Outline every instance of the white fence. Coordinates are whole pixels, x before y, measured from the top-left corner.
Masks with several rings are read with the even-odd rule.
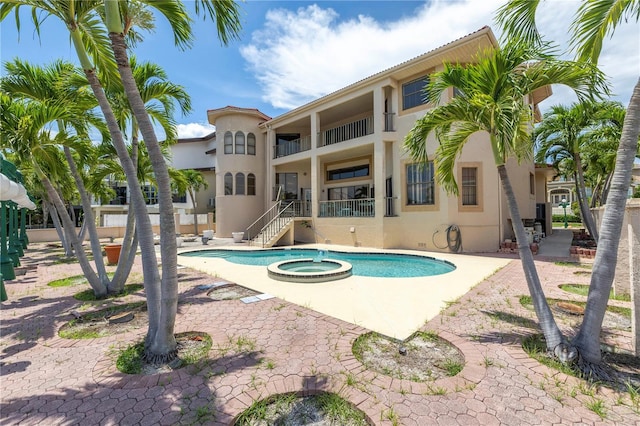
[[[127,220],[127,214],[103,214],[103,227],[125,227]],[[194,225],[194,216],[191,214],[176,214],[175,217],[177,225]],[[199,226],[207,224],[209,214],[197,214],[197,221]],[[152,225],[159,225],[159,214],[149,214],[150,220]]]

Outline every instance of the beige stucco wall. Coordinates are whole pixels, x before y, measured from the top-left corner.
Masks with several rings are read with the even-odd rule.
[[[630,294],[633,282],[640,283],[640,199],[629,199],[626,204],[624,220],[623,220],[618,250],[616,270],[613,286],[615,294]],[[597,227],[600,228],[606,206],[590,210],[593,212]]]
[[[230,113],[218,117],[215,122],[218,141],[216,179],[216,214],[217,236],[222,237],[231,237],[232,232],[243,231],[264,212],[265,191],[264,186],[265,178],[265,157],[267,155],[264,139],[258,125],[263,120],[250,114]],[[256,137],[256,155],[247,155],[245,150],[245,154],[224,154],[224,135],[227,131],[231,131],[235,138],[236,131],[242,131],[245,135],[245,145],[248,133],[253,133]],[[235,175],[242,172],[245,176],[245,194],[247,190],[247,177],[249,173],[254,173],[256,180],[256,195],[251,196],[245,195],[235,195]],[[225,195],[224,184],[224,175],[229,172],[234,176],[233,195]]]

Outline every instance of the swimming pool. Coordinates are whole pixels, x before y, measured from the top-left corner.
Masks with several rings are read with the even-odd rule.
[[[286,249],[250,250],[235,250],[217,249],[203,250],[181,253],[181,256],[213,258],[221,258],[236,264],[259,266],[267,266],[273,263],[289,259],[304,258],[319,258],[340,260],[351,263],[353,267],[352,274],[358,276],[372,277],[403,278],[439,275],[447,273],[456,269],[455,265],[449,262],[425,256],[405,254],[385,253],[349,253],[330,250],[308,249]]]

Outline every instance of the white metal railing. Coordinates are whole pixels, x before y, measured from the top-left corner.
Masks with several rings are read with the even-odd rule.
[[[319,147],[330,145],[342,142],[374,133],[373,116],[370,116],[365,118],[337,127],[321,132],[318,142]]]
[[[291,221],[295,215],[295,210],[293,202],[284,203],[279,201],[270,209],[266,212],[257,220],[247,228],[245,233],[250,244],[257,240],[263,247]]]
[[[375,217],[375,199],[371,198],[365,198],[363,199],[340,200],[324,201],[319,201],[319,217]]]
[[[291,141],[287,141],[274,146],[274,154],[273,159],[278,158],[286,156],[295,154],[300,152],[307,151],[311,149],[311,136],[309,135]]]

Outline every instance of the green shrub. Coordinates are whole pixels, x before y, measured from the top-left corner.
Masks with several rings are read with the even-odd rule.
[[[575,215],[569,214],[567,214],[567,222],[572,223],[580,223],[582,222],[580,217]],[[564,222],[564,214],[556,214],[552,215],[552,222],[556,222],[556,223],[560,222]]]

